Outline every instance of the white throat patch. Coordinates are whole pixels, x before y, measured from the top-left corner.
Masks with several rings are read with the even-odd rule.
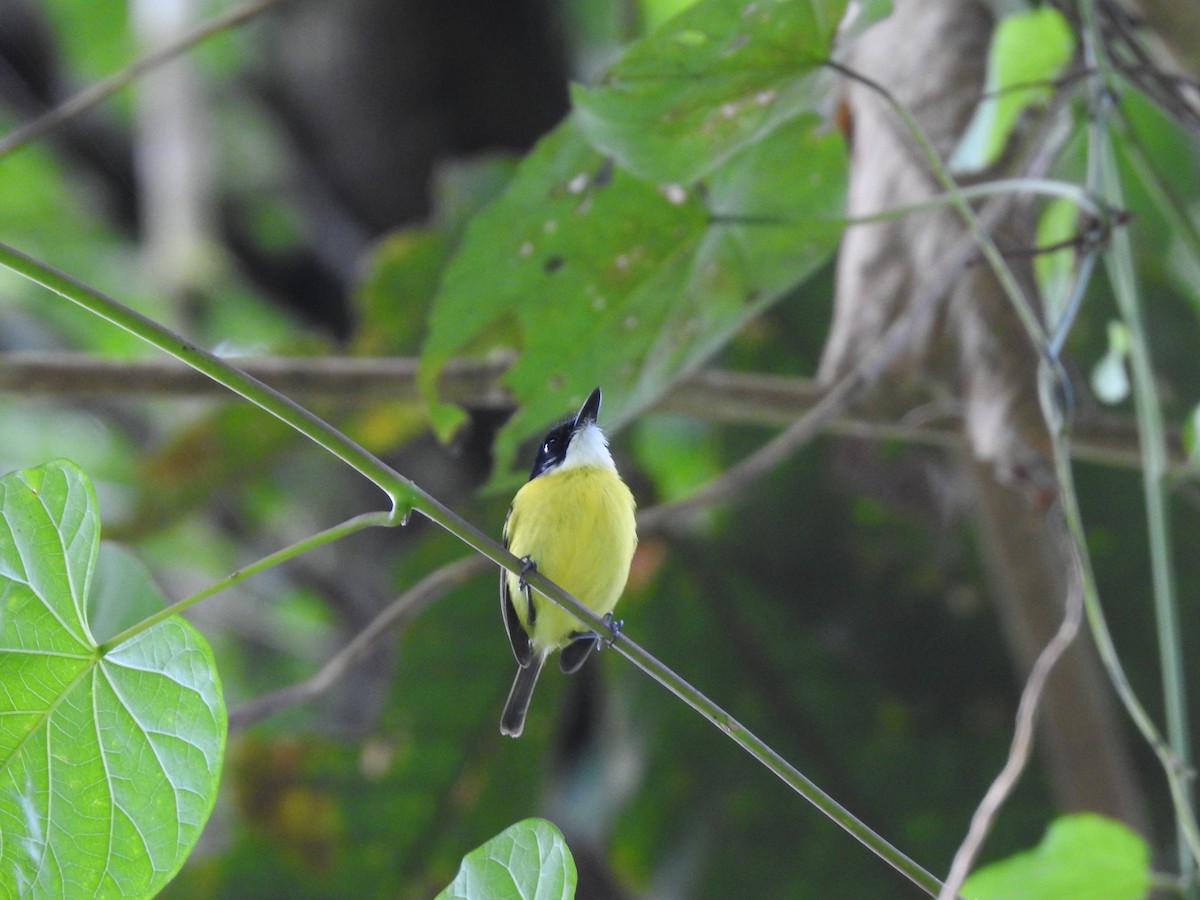
[[[608,448],[608,442],[601,428],[596,423],[589,423],[573,435],[560,469],[579,466],[603,466],[615,471],[615,464]]]

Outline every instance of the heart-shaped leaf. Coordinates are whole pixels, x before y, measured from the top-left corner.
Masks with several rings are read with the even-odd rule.
[[[162,888],[183,864],[213,808],[225,745],[226,713],[211,652],[203,638],[180,617],[170,617],[110,647],[98,645],[89,626],[88,607],[99,546],[99,520],[94,490],[82,471],[69,462],[59,461],[0,477],[0,885],[23,897],[150,897]]]

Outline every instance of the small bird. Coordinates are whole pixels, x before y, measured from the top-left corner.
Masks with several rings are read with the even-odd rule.
[[[522,575],[501,571],[500,590],[502,613],[508,637],[519,667],[501,719],[501,733],[515,738],[521,735],[536,681],[549,654],[561,648],[560,669],[567,674],[577,672],[601,638],[552,601],[533,592],[523,576],[534,568],[598,615],[609,617],[624,589],[637,542],[634,498],[618,473],[598,421],[602,390],[595,387],[576,415],[549,431],[540,448],[527,483],[516,493],[504,525],[504,546],[526,564]]]

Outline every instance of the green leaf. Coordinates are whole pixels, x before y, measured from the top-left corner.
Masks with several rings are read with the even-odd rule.
[[[1184,420],[1181,433],[1184,450],[1189,466],[1193,468],[1200,467],[1200,404],[1194,406]]]
[[[621,166],[648,180],[689,184],[797,115],[820,110],[831,78],[821,78],[823,62],[831,55],[834,36],[845,8],[845,0],[703,0],[670,20],[661,28],[631,46],[597,86],[574,86],[572,93],[577,123],[593,146],[616,159]]]
[[[1078,814],[1061,817],[1052,822],[1039,846],[980,869],[968,878],[961,892],[965,900],[1061,900],[1068,897],[1092,900],[1143,900],[1150,886],[1149,852],[1144,840],[1124,825],[1094,814]]]
[[[1078,208],[1071,201],[1064,199],[1055,199],[1047,204],[1038,221],[1036,237],[1037,247],[1064,245],[1061,249],[1036,255],[1033,262],[1039,290],[1046,308],[1046,319],[1056,327],[1066,310],[1075,281],[1076,247],[1065,244],[1078,235],[1079,223]]]
[[[357,320],[353,350],[360,355],[410,355],[419,349],[424,332],[426,313],[436,293],[438,280],[454,245],[468,221],[502,191],[516,169],[516,161],[509,156],[494,155],[441,163],[434,174],[432,210],[428,225],[398,229],[382,237],[365,257],[364,275],[356,292]]]
[[[366,276],[356,294],[359,322],[355,337],[355,351],[364,355],[399,355],[412,353],[419,347],[423,331],[424,314],[436,292],[436,285],[448,254],[448,241],[441,231],[414,228],[391,232],[373,247],[367,259]]]
[[[97,642],[104,642],[163,608],[163,599],[148,570],[135,555],[121,545],[104,540],[100,546],[95,570],[93,588],[87,599],[89,629]]]
[[[1059,76],[1070,62],[1075,50],[1075,37],[1069,24],[1062,14],[1050,6],[1040,6],[1034,9],[1005,17],[995,30],[990,54],[987,81],[987,95],[955,153],[951,164],[962,170],[977,171],[995,162],[1003,150],[1014,127],[1025,110],[1048,101],[1054,94],[1053,80]]]
[[[453,882],[438,896],[437,900],[471,900],[482,897],[494,900],[537,898],[541,900],[569,899],[574,897],[577,877],[574,861],[560,831],[551,823],[543,819],[530,818],[514,824],[464,857],[459,871]]]
[[[574,408],[597,383],[605,387],[604,422],[616,424],[657,399],[675,379],[699,365],[723,346],[741,326],[806,277],[830,256],[838,240],[845,178],[844,148],[840,135],[825,130],[816,115],[797,118],[737,155],[692,190],[664,190],[613,166],[589,146],[570,120],[543,139],[522,165],[510,188],[474,221],[446,275],[432,311],[419,380],[442,436],[457,424],[457,411],[436,404],[437,374],[448,358],[465,350],[483,351],[490,336],[501,345],[515,333],[520,356],[503,378],[521,404],[496,444],[497,471],[505,472],[520,441]]]
[[[465,420],[462,410],[437,402],[437,376],[452,354],[514,348],[521,356],[504,378],[520,405],[495,444],[496,471],[506,473],[519,443],[570,411],[598,383],[606,388],[605,423],[619,425],[724,346],[741,326],[795,286],[828,258],[839,236],[845,165],[843,143],[816,112],[824,97],[815,77],[830,52],[844,0],[802,0],[732,3],[727,0],[702,0],[629,49],[600,86],[578,90],[574,116],[541,141],[521,165],[506,191],[474,220],[444,276],[430,318],[419,378],[435,429],[444,440]]]
[[[172,616],[103,653],[94,637],[87,613],[99,549],[99,518],[93,488],[82,471],[69,462],[59,461],[0,477],[0,787],[0,882],[24,897],[150,897],[168,882],[192,849],[213,807],[225,744],[226,716],[211,653],[204,639],[181,618]],[[137,603],[145,602],[149,584],[134,578]]]
[[[639,17],[644,29],[650,31],[661,26],[665,22],[696,2],[696,0],[642,0],[639,4]]]

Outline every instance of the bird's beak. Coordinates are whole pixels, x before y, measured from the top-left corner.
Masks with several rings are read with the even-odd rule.
[[[597,386],[591,393],[580,409],[575,419],[574,426],[577,429],[587,424],[596,422],[598,418],[601,402],[601,389]]]

